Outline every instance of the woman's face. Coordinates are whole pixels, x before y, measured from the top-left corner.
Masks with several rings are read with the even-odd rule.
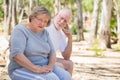
[[[31,22],[33,26],[34,29],[38,31],[38,32],[42,30],[47,26],[49,19],[49,17],[45,14],[41,14],[37,16],[32,19]]]

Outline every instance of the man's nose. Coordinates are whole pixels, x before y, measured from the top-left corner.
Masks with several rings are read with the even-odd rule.
[[[64,23],[66,21],[63,19],[62,18],[61,23]]]

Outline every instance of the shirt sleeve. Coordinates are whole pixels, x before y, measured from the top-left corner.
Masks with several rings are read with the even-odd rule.
[[[65,49],[67,45],[65,38],[64,40],[62,40],[61,39],[59,48],[60,52],[63,52]]]
[[[60,52],[63,52],[65,49],[67,45],[66,38],[65,34],[61,31],[61,39],[59,41],[59,48]]]
[[[23,31],[19,29],[15,29],[11,35],[10,40],[10,59],[11,59],[18,54],[23,53],[24,53],[25,48],[26,44],[26,37]]]

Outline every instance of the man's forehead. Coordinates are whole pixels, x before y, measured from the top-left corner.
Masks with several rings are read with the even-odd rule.
[[[60,14],[58,16],[63,18],[68,22],[70,20],[70,16],[68,14],[64,13]]]

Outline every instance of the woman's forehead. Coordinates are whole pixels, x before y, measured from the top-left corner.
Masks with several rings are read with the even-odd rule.
[[[37,15],[37,17],[42,17],[51,18],[46,14],[41,14]]]

